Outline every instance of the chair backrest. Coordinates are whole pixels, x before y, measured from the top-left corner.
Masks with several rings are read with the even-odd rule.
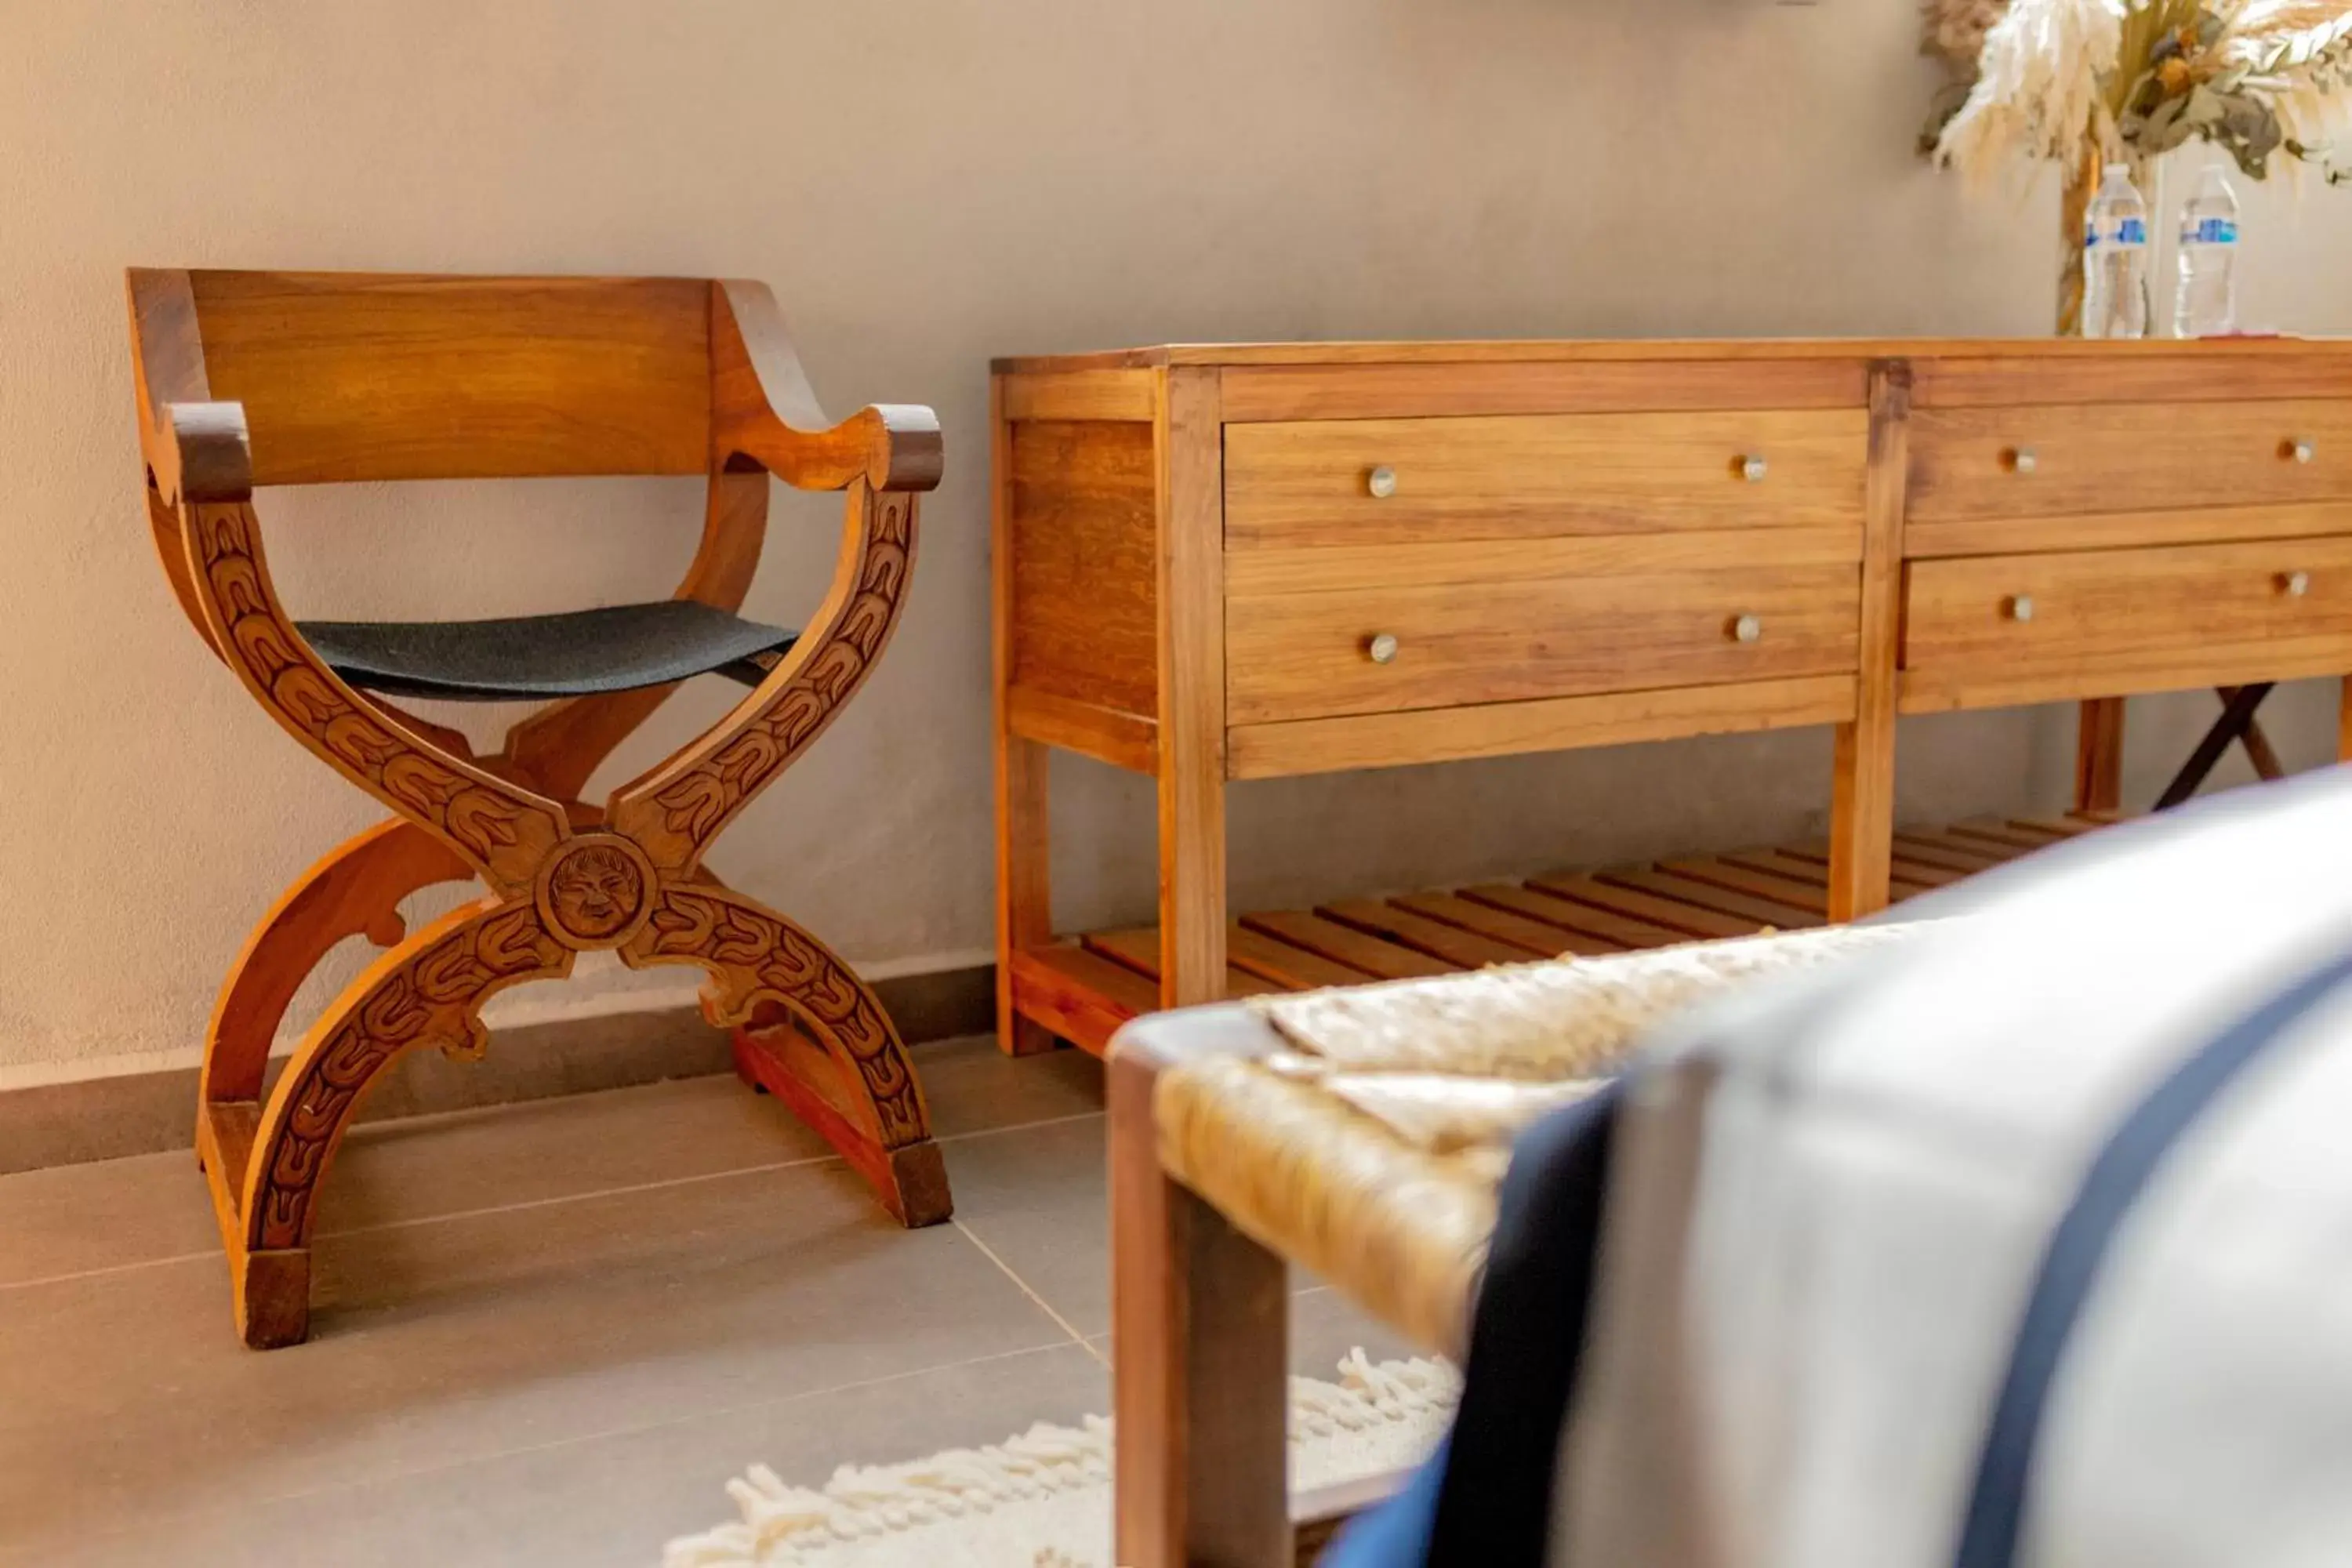
[[[704,473],[710,458],[710,285],[706,279],[477,277],[195,270],[187,272],[211,397],[244,405],[256,485],[458,478]]]

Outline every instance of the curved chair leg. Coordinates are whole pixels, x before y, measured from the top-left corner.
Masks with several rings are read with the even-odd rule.
[[[532,900],[485,898],[450,912],[370,965],[304,1037],[257,1119],[247,1104],[207,1104],[198,1136],[231,1264],[237,1323],[246,1344],[265,1349],[300,1342],[308,1331],[309,1251],[318,1189],[366,1089],[399,1055],[427,1043],[455,1051],[478,1050],[485,1038],[478,1010],[491,994],[518,983],[568,974],[574,951],[549,934]]]
[[[782,915],[713,882],[665,885],[646,925],[618,951],[631,967],[667,963],[699,965],[713,977],[704,994],[704,1010],[716,1025],[734,1027],[739,1071],[775,1094],[821,1134],[867,1180],[891,1215],[909,1228],[944,1222],[952,1207],[940,1152],[929,1137],[927,1108],[898,1031],[868,986],[822,942]],[[760,1028],[761,1018],[782,1010],[798,1028]]]
[[[406,934],[398,905],[409,894],[438,881],[472,879],[473,868],[441,839],[407,818],[392,818],[353,837],[323,858],[289,889],[253,930],[224,984],[206,1035],[201,1096],[208,1102],[259,1100],[269,1047],[297,989],[331,949],[352,935],[364,935],[378,947],[390,948]]]

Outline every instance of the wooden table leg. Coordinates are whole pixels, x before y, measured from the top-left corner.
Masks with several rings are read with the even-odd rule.
[[[2240,738],[2240,743],[2259,779],[2269,782],[2284,778],[2286,770],[2277,755],[2258,719],[2250,717]],[[2240,688],[2225,686],[2215,689],[2226,708],[2234,700]]]
[[[2153,809],[2160,811],[2178,806],[2192,797],[2231,743],[2241,742],[2257,710],[2273,688],[2273,682],[2261,682],[2226,689],[2223,711],[2160,795]]]
[[[1886,908],[1891,895],[1893,812],[1893,716],[1887,713],[1876,722],[1855,722],[1837,726],[1833,759],[1833,788],[1830,851],[1829,919],[1839,923],[1863,918]]]
[[[1286,1272],[1282,1259],[1238,1233],[1216,1212],[1161,1172],[1151,1110],[1155,1065],[1146,1058],[1114,1052],[1110,1065],[1116,1559],[1122,1568],[1276,1568],[1292,1562],[1286,1466]]]
[[[1018,1057],[1052,1050],[1057,1042],[1049,1029],[1020,1015],[1015,1005],[1013,960],[1017,952],[1049,942],[1053,933],[1050,894],[1049,753],[1045,746],[1013,734],[1010,720],[1013,606],[1010,427],[1004,416],[1003,377],[992,376],[992,670],[997,816],[997,947],[996,959],[997,1039],[1002,1051]]]
[[[2074,808],[2078,811],[2113,812],[2119,809],[2126,709],[2123,698],[2088,699],[2080,704]]]
[[[1049,752],[1045,745],[1013,735],[1001,727],[997,738],[997,1026],[999,1047],[1009,1055],[1024,1056],[1055,1049],[1056,1042],[1050,1029],[1017,1013],[1014,1001],[1013,958],[1018,952],[1047,943],[1052,936],[1048,799]]]
[[[1855,920],[1880,910],[1889,903],[1895,778],[1896,663],[1899,637],[1903,511],[1906,480],[1909,375],[1906,366],[1882,363],[1872,368],[1859,629],[1860,663],[1854,720],[1836,728],[1827,912],[1833,922]]]
[[[2338,740],[2337,753],[2339,762],[2352,762],[2352,677],[2347,677],[2340,683]]]
[[[1224,1000],[1226,987],[1225,780],[1222,452],[1218,376],[1214,371],[1172,369],[1165,371],[1154,441],[1162,470],[1158,576],[1160,910],[1161,1005],[1171,1007]]]

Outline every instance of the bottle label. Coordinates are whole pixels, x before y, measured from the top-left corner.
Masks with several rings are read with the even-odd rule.
[[[2233,219],[2209,216],[2182,224],[2179,241],[2185,245],[2232,245],[2238,240],[2237,225]]]
[[[2084,248],[2140,248],[2145,247],[2147,237],[2145,220],[2138,217],[2125,217],[2104,227],[2095,219],[2086,221]]]

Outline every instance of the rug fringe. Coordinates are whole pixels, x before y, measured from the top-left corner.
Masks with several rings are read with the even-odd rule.
[[[1102,1415],[1087,1415],[1077,1428],[1042,1422],[1003,1443],[974,1449],[953,1449],[910,1462],[874,1467],[842,1466],[820,1490],[789,1485],[762,1464],[726,1485],[741,1518],[701,1534],[672,1541],[664,1551],[663,1568],[773,1568],[840,1543],[909,1530],[1005,1504],[1108,1482],[1113,1424]],[[1449,1411],[1459,1394],[1459,1376],[1443,1363],[1420,1358],[1375,1363],[1358,1347],[1339,1363],[1338,1384],[1298,1377],[1290,1379],[1290,1436],[1293,1443],[1434,1415]]]

